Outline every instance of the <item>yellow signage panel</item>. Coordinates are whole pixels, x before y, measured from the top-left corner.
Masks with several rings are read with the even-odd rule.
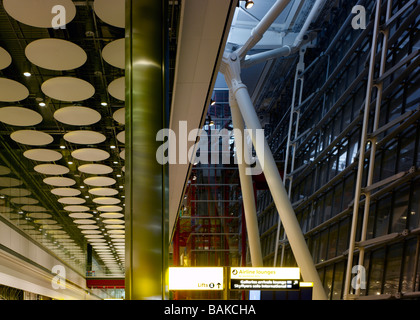
[[[169,267],[169,290],[224,290],[224,267]]]

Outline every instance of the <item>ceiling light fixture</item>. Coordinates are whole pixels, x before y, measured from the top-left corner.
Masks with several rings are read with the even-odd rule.
[[[103,106],[107,106],[107,103],[106,102],[102,102],[101,105]]]
[[[246,0],[245,8],[248,9],[252,8],[254,4],[255,3],[251,0]]]
[[[29,72],[25,72],[22,74],[26,77],[30,77],[31,75],[31,73]]]

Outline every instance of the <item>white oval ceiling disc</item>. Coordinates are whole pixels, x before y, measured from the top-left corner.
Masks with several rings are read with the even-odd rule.
[[[125,124],[125,108],[123,107],[114,112],[113,115],[114,120],[121,124]]]
[[[120,153],[120,157],[123,159],[125,159],[125,149],[123,149]]]
[[[65,205],[64,210],[72,212],[82,212],[91,210],[88,208],[90,207],[78,205],[69,205],[71,206],[66,206]]]
[[[93,220],[89,219],[77,219],[73,221],[74,223],[79,224],[89,225],[97,223]]]
[[[56,189],[52,189],[51,192],[52,193],[58,196],[70,197],[77,196],[81,194],[81,191],[77,189],[71,188],[54,188]]]
[[[64,71],[77,69],[85,63],[87,59],[87,55],[83,49],[77,45],[69,41],[55,38],[48,38],[44,39],[40,39],[32,42],[25,48],[25,54],[29,61],[38,66],[45,69],[59,71]]]
[[[84,181],[85,184],[92,186],[108,186],[112,185],[116,183],[116,180],[112,178],[108,177],[89,177],[91,178],[86,178]]]
[[[43,118],[40,114],[32,110],[27,108],[10,106],[11,107],[6,107],[0,108],[0,121],[1,121],[9,125],[18,126],[34,126],[42,122]]]
[[[32,149],[24,152],[23,155],[27,158],[35,161],[52,162],[60,160],[62,158],[62,154],[56,151],[47,149]]]
[[[8,167],[4,166],[1,166],[0,164],[0,175],[6,175],[10,173],[11,173],[11,171]]]
[[[113,26],[121,28],[125,28],[125,0],[95,0],[94,5],[94,10],[97,16],[103,21]]]
[[[116,79],[110,83],[108,87],[108,91],[112,97],[113,96],[116,99],[123,101],[125,101],[125,77],[121,77],[121,78]]]
[[[100,196],[112,196],[118,194],[118,190],[110,188],[93,188],[88,191],[90,194]]]
[[[31,205],[39,203],[39,201],[35,199],[27,197],[18,197],[10,199],[10,202],[17,204]]]
[[[120,199],[111,197],[98,197],[93,199],[93,202],[98,204],[111,205],[118,204],[122,201]]]
[[[40,146],[47,145],[53,142],[54,140],[52,136],[46,133],[40,131],[30,130],[20,130],[14,132],[10,135],[11,139],[15,141],[16,142],[27,145],[36,146]]]
[[[76,15],[76,8],[74,3],[70,0],[3,0],[3,4],[4,8],[9,15],[16,20],[22,23],[33,27],[44,28],[59,28],[64,26],[72,21]]]
[[[72,131],[67,133],[63,136],[64,140],[65,140],[71,143],[89,145],[94,144],[98,144],[103,142],[106,140],[106,136],[98,132],[86,130],[79,130],[77,131]]]
[[[20,83],[16,81],[4,78],[0,78],[0,101],[5,102],[10,102],[21,101],[25,99],[29,96],[29,91],[25,86]]]
[[[0,177],[0,186],[3,187],[14,187],[22,185],[23,183],[22,181],[15,178],[7,177]]]
[[[5,188],[0,190],[0,194],[16,197],[24,197],[30,195],[31,193],[29,190],[21,188]]]
[[[10,54],[4,49],[0,47],[0,70],[2,70],[6,68],[11,64],[12,60],[12,58]]]
[[[114,219],[123,218],[124,216],[125,215],[121,213],[107,212],[105,213],[101,213],[100,216],[101,217],[105,219]]]
[[[101,234],[102,232],[98,230],[82,230],[81,233],[84,234],[88,234],[86,235],[91,234]]]
[[[38,212],[43,212],[47,211],[46,208],[42,207],[43,206],[29,205],[25,205],[20,208],[25,211]]]
[[[119,206],[109,205],[104,205],[106,206],[101,206],[97,208],[98,211],[105,212],[118,212],[123,210],[123,208]]]
[[[123,38],[111,42],[105,46],[102,52],[103,57],[106,62],[113,66],[121,69],[125,69],[125,39]]]
[[[77,219],[85,219],[92,218],[93,216],[93,214],[80,212],[73,212],[75,213],[71,213],[68,215],[72,218]]]
[[[58,199],[58,203],[59,202],[63,204],[70,204],[75,205],[79,204],[83,204],[87,201],[85,199],[76,197],[65,197]]]
[[[104,218],[103,223],[112,225],[113,224],[119,225],[124,224],[124,220],[116,219],[105,219]]]
[[[64,177],[49,177],[44,179],[43,178],[43,182],[50,185],[55,186],[59,186],[64,187],[71,186],[77,183],[76,182],[76,181],[70,178]]]
[[[95,88],[88,82],[84,80],[78,78],[72,77],[56,77],[50,79],[46,81],[41,85],[41,89],[44,94],[53,99],[70,102],[75,101],[81,101],[86,100],[92,97],[95,92]]]
[[[125,131],[123,131],[117,134],[117,140],[122,143],[125,144]]]
[[[32,218],[41,219],[47,219],[52,217],[52,215],[47,213],[37,212],[33,212],[35,213],[29,213],[26,215]]]
[[[78,228],[81,229],[88,230],[99,229],[99,226],[95,225],[78,225]]]
[[[73,157],[79,160],[86,161],[102,161],[107,159],[111,156],[110,155],[109,153],[103,150],[94,148],[84,148],[73,151],[71,154]]]
[[[101,114],[93,109],[81,106],[68,106],[70,107],[65,107],[58,110],[54,113],[54,118],[58,121],[68,125],[81,126],[91,125],[96,123],[101,120]]]
[[[70,170],[66,167],[61,165],[51,164],[42,164],[34,167],[34,170],[37,172],[48,175],[63,175],[69,173]]]
[[[100,164],[85,164],[80,166],[79,165],[78,170],[81,172],[89,174],[108,174],[113,172],[113,171],[112,167],[106,165]]]

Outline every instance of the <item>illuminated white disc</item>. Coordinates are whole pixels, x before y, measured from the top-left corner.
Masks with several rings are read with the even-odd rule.
[[[112,225],[113,224],[117,225],[124,224],[124,220],[116,219],[105,219],[104,218],[103,223]]]
[[[4,49],[0,47],[0,70],[2,70],[6,68],[11,64],[12,60],[12,58],[10,54]]]
[[[40,173],[48,175],[63,175],[68,173],[69,171],[70,170],[66,167],[61,165],[51,164],[42,164],[34,167],[34,170]]]
[[[102,232],[98,230],[84,230],[80,232],[83,234],[101,234]]]
[[[105,219],[114,219],[123,218],[124,216],[124,214],[120,213],[107,212],[105,213],[100,214],[100,218],[101,217]]]
[[[109,153],[103,150],[94,148],[84,148],[73,151],[72,153],[71,153],[73,157],[79,160],[88,161],[102,161],[107,159],[111,156],[110,155]]]
[[[119,239],[124,239],[125,237],[125,235],[120,235],[116,234],[118,235],[112,234],[111,233],[110,238]]]
[[[125,229],[125,226],[121,224],[109,224],[104,227],[107,229]]]
[[[29,159],[37,161],[49,162],[51,161],[52,162],[60,160],[62,158],[62,154],[56,151],[47,149],[31,149],[33,150],[28,150],[23,153],[24,156]]]
[[[101,206],[97,208],[98,211],[105,212],[118,212],[123,210],[123,208],[119,206],[111,205],[104,205],[106,206]]]
[[[40,227],[42,227],[42,229],[48,230],[52,230],[54,231],[50,231],[48,232],[54,234],[58,231],[57,230],[64,228],[60,225],[52,225],[44,224]]]
[[[38,66],[45,69],[59,71],[63,71],[77,69],[85,63],[87,59],[87,55],[83,49],[77,45],[69,41],[56,38],[46,38],[33,41],[25,48],[25,54],[29,61]]]
[[[120,153],[120,157],[125,160],[125,149],[123,149]]]
[[[113,171],[112,167],[106,165],[100,164],[86,164],[78,167],[78,170],[81,172],[89,174],[108,174],[112,172]]]
[[[125,0],[111,0],[113,1],[105,0],[94,0],[94,10],[97,16],[104,22],[116,27],[125,28]]]
[[[38,212],[43,212],[48,211],[47,209],[41,206],[31,205],[25,205],[20,208],[25,211]]]
[[[45,95],[51,98],[62,101],[81,101],[86,100],[92,97],[95,92],[95,88],[88,82],[84,80],[78,78],[72,77],[56,77],[50,79],[46,81],[41,85],[41,89]]]
[[[110,83],[108,87],[108,91],[110,94],[110,95],[119,100],[124,101],[125,101],[125,77],[121,77],[117,79],[116,79]]]
[[[85,238],[88,239],[100,239],[104,237],[103,235],[95,234],[89,234],[85,235]]]
[[[99,229],[99,226],[95,225],[79,225],[77,226],[79,229],[90,230],[95,229]]]
[[[15,141],[16,142],[27,145],[36,146],[40,146],[47,145],[53,142],[54,140],[52,136],[46,133],[40,131],[30,130],[20,130],[14,132],[10,135],[11,139]]]
[[[88,242],[100,243],[104,243],[107,241],[104,239],[87,239]]]
[[[108,186],[112,185],[116,183],[116,180],[112,178],[108,177],[89,177],[91,178],[86,178],[84,181],[85,184],[92,186]]]
[[[65,124],[77,126],[85,126],[94,124],[101,120],[101,114],[93,109],[81,106],[68,106],[70,107],[65,107],[55,111],[54,116],[56,120]]]
[[[5,188],[0,190],[0,194],[1,194],[14,197],[24,197],[30,195],[31,193],[29,190],[21,188]]]
[[[73,179],[65,177],[50,177],[43,179],[43,182],[49,185],[55,186],[66,187],[76,184],[76,181]]]
[[[33,212],[35,213],[29,213],[26,215],[32,218],[41,219],[47,219],[52,217],[52,215],[47,213],[37,212]]]
[[[85,219],[92,218],[93,216],[93,214],[80,212],[73,212],[75,213],[71,213],[68,215],[72,218],[77,219]]]
[[[73,221],[74,223],[79,224],[93,224],[97,223],[93,220],[89,219],[77,219]]]
[[[63,136],[64,140],[65,140],[71,143],[80,144],[90,145],[91,144],[98,144],[103,142],[106,140],[106,136],[98,132],[87,130],[80,130],[76,131],[73,131],[69,132]]]
[[[75,4],[70,0],[3,0],[3,4],[4,8],[9,15],[16,20],[22,23],[33,27],[44,28],[63,27],[74,19],[76,12]]]
[[[98,197],[93,199],[93,202],[98,204],[111,205],[118,204],[122,201],[120,199],[109,197]]]
[[[6,107],[0,108],[0,121],[1,121],[9,125],[18,126],[34,126],[42,122],[43,118],[39,113],[30,109],[21,107],[9,106],[11,107]]]
[[[123,38],[111,42],[105,46],[102,52],[103,57],[106,62],[113,66],[121,69],[125,69],[125,39]]]
[[[125,108],[123,107],[114,112],[113,115],[114,120],[121,124],[125,124]]]
[[[22,185],[23,183],[22,181],[15,178],[7,177],[0,177],[0,187],[14,187]]]
[[[71,188],[54,188],[56,189],[52,189],[51,192],[52,193],[58,196],[68,197],[72,197],[77,196],[81,194],[81,191],[77,189]]]
[[[107,232],[110,234],[125,234],[125,231],[123,230],[108,230]]]
[[[69,205],[71,206],[66,206],[65,205],[64,210],[72,212],[80,212],[89,211],[90,209],[90,208],[86,206],[76,205]]]
[[[90,194],[100,196],[112,196],[118,194],[118,190],[110,188],[92,188],[94,189],[90,189],[89,192]]]
[[[125,144],[125,131],[123,131],[117,134],[117,140],[122,143]]]
[[[0,175],[6,175],[10,173],[11,173],[11,171],[8,167],[4,166],[1,166],[0,164]]]
[[[11,102],[20,101],[26,99],[29,95],[29,91],[25,86],[18,82],[14,80],[4,78],[0,78],[0,101],[5,102]]]
[[[35,199],[27,197],[18,197],[10,199],[10,202],[17,204],[20,204],[31,205],[39,203],[39,201]]]
[[[87,201],[85,199],[76,197],[62,197],[64,198],[59,198],[58,201],[59,202],[63,204],[83,204]]]

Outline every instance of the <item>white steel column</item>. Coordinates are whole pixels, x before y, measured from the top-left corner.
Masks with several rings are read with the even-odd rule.
[[[309,281],[314,283],[313,296],[314,300],[325,300],[326,296],[325,292],[312,258],[304,238],[297,219],[289,199],[273,156],[264,136],[261,142],[256,140],[256,135],[251,135],[252,141],[258,158],[261,164],[268,185],[273,197],[273,199],[287,235],[296,261],[301,270],[304,281]],[[255,131],[262,130],[261,125],[246,87],[242,82],[240,76],[240,63],[239,58],[235,52],[223,58],[222,71],[230,90],[235,97],[247,128]]]
[[[355,249],[355,241],[359,211],[359,204],[361,196],[362,183],[365,158],[365,152],[367,140],[367,130],[369,123],[369,116],[374,76],[376,51],[381,12],[381,0],[376,0],[376,7],[374,27],[372,38],[371,47],[368,78],[365,101],[364,113],[359,152],[358,167],[353,208],[352,221],[350,236],[348,257],[343,298],[345,300],[349,299],[353,262],[353,256]]]
[[[245,153],[246,151],[244,145],[245,141],[244,128],[244,122],[242,116],[235,98],[231,93],[229,98],[233,127],[235,131],[234,142],[236,148],[236,152],[239,172],[243,204],[244,208],[246,225],[252,266],[255,267],[263,267],[263,259],[261,249],[260,237],[258,228],[258,224],[252,177],[246,173],[247,164],[245,160]],[[235,134],[239,132],[239,136]]]

